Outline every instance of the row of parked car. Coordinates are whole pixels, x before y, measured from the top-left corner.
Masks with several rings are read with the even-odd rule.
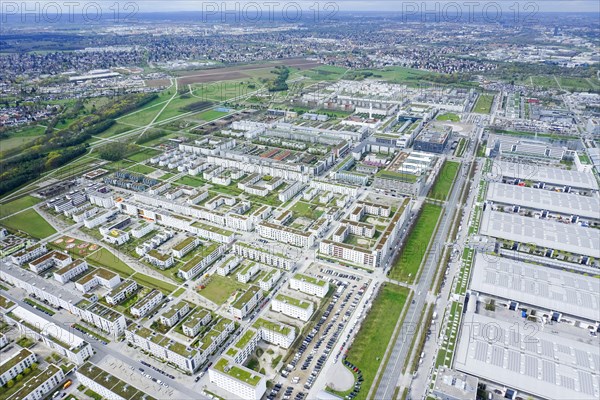
[[[165,371],[154,366],[143,360],[139,360],[141,364],[151,368],[156,371],[170,378],[171,379],[175,379],[175,376],[166,372]]]

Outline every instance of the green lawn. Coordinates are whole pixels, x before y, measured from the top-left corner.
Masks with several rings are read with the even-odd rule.
[[[141,151],[127,157],[130,160],[136,162],[141,162],[153,157],[161,153],[159,150],[147,149]]]
[[[458,171],[460,166],[460,162],[445,161],[434,185],[430,190],[428,197],[439,200],[446,200],[450,192]]]
[[[248,285],[240,282],[233,278],[224,277],[216,274],[213,274],[209,283],[204,289],[198,291],[199,294],[213,302],[220,305],[224,303],[236,290],[244,290],[248,288]]]
[[[43,239],[57,232],[38,212],[33,209],[29,209],[19,213],[5,219],[0,220],[0,224],[10,229],[22,231],[35,238]]]
[[[456,114],[452,113],[444,113],[446,114],[441,114],[436,117],[436,120],[441,121],[445,121],[458,122],[460,121],[460,117]]]
[[[202,179],[198,177],[194,177],[186,175],[178,179],[176,182],[177,183],[193,187],[197,187],[204,186],[207,182]],[[160,179],[166,179],[163,175]]]
[[[478,113],[488,114],[491,110],[492,105],[494,97],[494,95],[492,94],[481,94],[478,99],[473,109],[473,112]]]
[[[36,125],[22,128],[13,131],[9,131],[8,137],[0,140],[0,152],[4,152],[15,149],[28,143],[43,135],[45,130],[43,126]]]
[[[407,239],[389,274],[391,279],[412,283],[416,276],[432,236],[434,232],[440,215],[442,210],[440,206],[428,203],[424,203],[422,211],[412,230],[411,230]]]
[[[374,381],[375,376],[380,365],[383,361],[385,351],[392,336],[395,327],[409,294],[409,289],[388,283],[384,283],[357,335],[348,353],[347,360],[357,366],[362,372],[364,381],[356,400],[365,400],[370,388]]]
[[[108,269],[127,277],[136,272],[124,262],[106,248],[102,248],[87,257],[87,259],[93,261],[97,264]]]
[[[302,201],[298,201],[290,210],[292,211],[295,217],[303,217],[309,219],[315,220],[319,218],[323,213],[322,211],[315,210],[315,206],[308,203]]]
[[[199,118],[205,121],[211,121],[222,117],[228,114],[229,113],[213,110],[209,110],[203,112],[196,116]]]
[[[178,297],[185,292],[185,288],[181,288],[177,289],[173,294],[173,297]]]
[[[7,216],[18,212],[24,209],[32,206],[40,202],[41,200],[37,198],[28,195],[12,201],[8,202],[9,203],[0,204],[0,218],[3,218]]]
[[[155,171],[156,169],[146,165],[140,164],[128,168],[128,170],[135,173],[144,174],[149,174]]]
[[[137,273],[132,276],[132,278],[142,285],[148,287],[154,288],[160,290],[165,294],[171,293],[178,287],[171,283],[140,273]]]

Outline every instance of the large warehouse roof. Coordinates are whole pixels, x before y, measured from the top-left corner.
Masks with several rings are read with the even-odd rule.
[[[454,365],[457,370],[542,398],[561,400],[595,400],[600,398],[599,385],[600,348],[596,337],[589,343],[560,335],[551,334],[551,329],[540,330],[520,319],[506,319],[492,318],[479,314],[467,313],[464,317],[464,323],[456,353]]]
[[[522,243],[533,243],[538,246],[570,252],[576,254],[598,257],[600,253],[600,236],[597,229],[562,223],[555,221],[522,216],[517,214],[494,211],[487,209],[483,214],[480,230],[481,234]]]
[[[586,196],[541,189],[501,183],[497,182],[491,182],[488,191],[487,198],[492,201],[505,204],[516,205],[539,210],[546,210],[568,214],[572,214],[587,218],[600,219],[600,200],[596,195],[592,196]]]
[[[592,321],[600,321],[600,280],[594,277],[580,275],[573,273],[509,259],[478,254],[475,259],[472,275],[471,290],[549,310],[561,312],[570,315]]]
[[[499,161],[495,161],[493,166],[492,175],[525,180],[539,181],[560,186],[569,186],[577,188],[592,189],[598,189],[598,184],[592,172],[582,172],[557,168],[534,165],[527,164],[513,163]]]

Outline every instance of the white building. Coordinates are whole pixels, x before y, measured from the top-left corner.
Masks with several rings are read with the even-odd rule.
[[[27,349],[13,348],[12,350],[2,355],[2,362],[0,362],[0,386],[5,386],[8,381],[15,379],[17,375],[21,374],[25,369],[31,367],[31,365],[37,361],[37,357],[34,353]]]
[[[122,380],[93,364],[88,362],[77,369],[76,374],[77,380],[82,384],[101,396],[102,398],[114,400],[155,400],[150,395],[146,394],[144,390],[139,390],[134,386]]]
[[[271,309],[276,312],[280,312],[293,318],[299,319],[303,321],[308,321],[313,313],[314,309],[314,305],[312,302],[299,300],[279,293],[271,302]]]
[[[54,279],[63,284],[67,283],[75,277],[83,273],[88,270],[88,266],[86,261],[82,259],[77,259],[54,273]]]
[[[31,246],[12,254],[10,258],[13,263],[20,266],[26,263],[39,257],[47,252],[46,245],[42,243],[38,243],[32,246]]]
[[[149,263],[157,267],[162,270],[168,269],[170,267],[175,263],[175,261],[172,254],[164,254],[155,249],[152,249],[144,256]]]
[[[67,254],[57,251],[52,251],[30,262],[29,263],[29,269],[37,274],[39,274],[50,268],[55,267],[59,269],[64,267],[72,262],[72,258]]]
[[[82,277],[75,282],[75,287],[83,293],[87,293],[97,286],[99,285],[111,290],[121,283],[121,279],[118,274],[103,268],[98,268],[90,273]]]
[[[42,400],[65,379],[65,375],[62,369],[54,364],[50,364],[45,370],[34,377],[25,382],[21,388],[10,397],[10,400]]]
[[[229,311],[234,317],[238,319],[242,319],[251,313],[251,312],[256,306],[263,297],[263,293],[261,289],[257,286],[252,285],[248,288],[249,289],[236,299],[229,307]]]
[[[152,310],[160,304],[164,297],[161,291],[154,289],[147,295],[133,305],[130,309],[130,313],[135,317],[140,318],[145,316]]]
[[[241,262],[243,259],[239,257],[238,257],[233,256],[228,258],[216,268],[216,271],[218,275],[222,276],[226,276],[230,274]]]
[[[212,243],[206,245],[201,248],[196,256],[179,268],[178,275],[187,280],[192,279],[203,271],[214,262],[222,256],[224,247],[216,243]]]
[[[260,276],[258,280],[261,289],[266,292],[271,290],[275,285],[281,276],[281,270],[277,269],[273,269],[269,268],[268,271],[263,272],[264,275]]]
[[[45,319],[22,307],[18,306],[5,316],[7,322],[17,325],[21,333],[41,342],[46,346],[78,365],[82,364],[93,355],[93,350],[91,345],[71,332]]]
[[[329,289],[329,284],[327,281],[319,279],[306,275],[298,273],[293,276],[289,281],[289,285],[291,289],[300,291],[308,294],[317,296],[321,298],[325,297]]]
[[[269,320],[260,317],[252,326],[257,329],[260,334],[262,340],[276,345],[283,348],[289,348],[292,344],[296,336],[294,327],[282,323]]]
[[[222,357],[209,369],[209,377],[210,381],[222,389],[232,394],[235,398],[239,398],[247,400],[260,400],[266,391],[266,380],[265,376],[240,365],[236,364],[228,358]]]
[[[178,258],[182,258],[183,257],[198,246],[200,244],[200,240],[196,237],[187,237],[172,248],[173,255]]]
[[[315,243],[315,238],[312,233],[282,225],[275,224],[268,222],[260,222],[256,227],[260,236],[270,239],[300,247],[310,247]]]
[[[255,275],[260,271],[260,267],[258,263],[254,262],[249,262],[248,264],[244,265],[237,271],[236,276],[238,281],[244,283],[248,283],[252,278]]]
[[[127,279],[121,283],[105,296],[106,302],[111,305],[115,305],[120,303],[131,296],[138,288],[137,282],[135,280]]]
[[[179,321],[188,313],[190,309],[189,304],[185,301],[181,301],[169,308],[168,310],[161,314],[160,319],[161,324],[171,327],[175,325]]]
[[[253,246],[244,242],[239,242],[239,241],[234,244],[233,249],[234,253],[245,258],[257,261],[261,263],[273,266],[287,270],[290,270],[294,265],[294,261],[282,254],[274,253],[253,247]]]
[[[184,322],[182,325],[182,329],[185,335],[189,337],[195,337],[199,332],[202,327],[207,325],[211,321],[212,317],[211,312],[203,308],[199,308],[194,311]]]

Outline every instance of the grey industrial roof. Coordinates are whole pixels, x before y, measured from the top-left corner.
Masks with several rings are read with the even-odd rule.
[[[499,161],[495,161],[493,167],[491,174],[495,176],[501,176],[525,180],[540,181],[561,186],[568,186],[587,189],[598,189],[598,184],[592,172],[583,172],[543,166]]]
[[[486,199],[496,202],[541,210],[546,210],[568,214],[572,214],[587,218],[600,219],[600,200],[596,195],[592,196],[586,196],[574,194],[514,185],[495,182],[490,182]]]
[[[600,366],[600,349],[596,337],[588,343],[552,333],[550,328],[542,329],[521,319],[511,321],[487,317],[479,314],[467,313],[464,317],[464,323],[456,353],[454,365],[456,369],[541,398],[560,400],[595,400],[600,398],[600,383],[598,373]]]
[[[593,321],[600,321],[600,280],[594,277],[581,275],[556,269],[494,256],[477,254],[475,260],[472,273],[471,289],[475,291],[549,310],[556,311]]]
[[[593,228],[587,228],[551,220],[521,216],[517,214],[493,211],[488,208],[483,214],[480,231],[484,235],[525,243],[532,243],[547,248],[556,249],[597,258],[600,253],[600,235],[598,230]]]

